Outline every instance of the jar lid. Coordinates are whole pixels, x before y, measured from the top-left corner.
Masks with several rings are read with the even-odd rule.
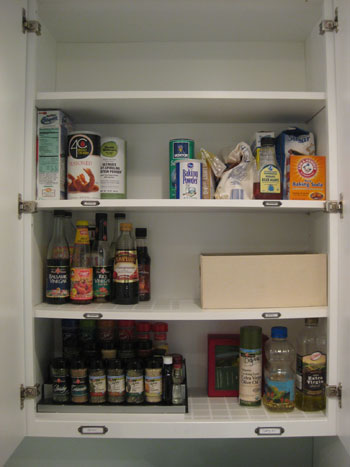
[[[134,342],[130,341],[120,341],[119,345],[119,349],[122,351],[130,350],[134,350],[135,349],[135,345]]]
[[[271,327],[271,337],[274,338],[280,338],[284,339],[287,338],[288,335],[287,328],[282,326]]]
[[[318,318],[306,318],[305,321],[305,325],[312,326],[317,326],[318,324]]]
[[[119,323],[119,328],[129,327],[133,327],[135,325],[135,321],[133,320],[120,320]]]
[[[182,362],[174,362],[173,364],[173,368],[178,369],[178,368],[182,368]]]
[[[79,227],[79,226],[82,227],[88,227],[89,224],[88,221],[80,220],[76,222],[76,226]]]
[[[105,365],[103,361],[99,358],[91,358],[89,364],[89,368],[92,370],[105,369]]]
[[[122,361],[119,359],[110,359],[108,360],[107,361],[107,368],[110,369],[123,369],[124,366],[123,365]]]
[[[141,340],[143,341],[139,341],[137,345],[139,350],[151,350],[152,348],[152,341],[150,340]]]
[[[147,236],[147,228],[136,228],[135,230],[135,234],[136,238],[146,238]]]
[[[52,359],[51,364],[52,367],[58,369],[64,369],[68,367],[67,361],[64,358],[60,357],[58,358],[56,358]]]
[[[105,213],[96,213],[95,218],[96,225],[100,224],[98,223],[102,221],[107,221],[108,215]]]
[[[250,349],[257,349],[262,347],[262,328],[258,326],[243,326],[240,330],[240,347]]]
[[[71,364],[70,367],[72,370],[77,369],[86,369],[87,367],[87,365],[84,359],[78,358],[74,358],[71,360]]]
[[[131,231],[132,229],[132,224],[130,223],[121,223],[120,226],[120,230],[123,231]]]
[[[158,368],[162,368],[163,364],[163,362],[161,358],[158,358],[154,357],[149,359],[146,361],[146,369]]]
[[[140,370],[144,368],[142,360],[137,358],[132,358],[128,359],[126,364],[128,370],[136,369],[140,369]]]
[[[273,137],[269,137],[268,136],[261,138],[261,146],[274,146],[275,144],[275,139]]]
[[[72,212],[68,211],[65,211],[65,217],[70,218],[72,218]]]
[[[60,210],[54,210],[54,216],[57,217],[55,216],[60,217],[66,217],[66,211]]]
[[[153,323],[153,331],[156,332],[168,332],[168,324],[164,322],[156,322],[158,323]]]
[[[84,329],[89,328],[95,328],[96,326],[96,321],[94,320],[85,319],[83,320],[79,320],[79,324],[80,328]]]
[[[101,348],[107,350],[111,350],[116,349],[116,346],[114,342],[112,341],[103,341],[101,344]]]
[[[91,341],[84,343],[83,349],[84,353],[86,351],[97,351],[98,349],[98,347],[96,343],[92,341]]]
[[[151,323],[145,321],[143,322],[136,322],[136,328],[137,332],[147,332],[151,331]]]
[[[79,327],[79,321],[81,320],[71,319],[63,319],[61,320],[62,328],[73,328],[75,329]]]
[[[172,365],[173,361],[173,360],[172,356],[165,356],[164,355],[163,360],[164,365]]]
[[[174,364],[175,363],[182,363],[183,359],[182,355],[180,354],[172,354]]]

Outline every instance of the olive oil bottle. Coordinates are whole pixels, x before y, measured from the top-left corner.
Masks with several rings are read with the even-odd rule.
[[[326,339],[319,327],[317,318],[305,319],[305,326],[304,331],[299,341],[297,349],[296,391],[296,398],[295,400],[297,408],[304,411],[313,411],[324,410],[326,405],[325,389],[326,383]]]

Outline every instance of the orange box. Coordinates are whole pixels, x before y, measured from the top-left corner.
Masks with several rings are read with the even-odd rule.
[[[326,200],[326,156],[298,155],[290,155],[290,162],[289,185],[289,200]]]

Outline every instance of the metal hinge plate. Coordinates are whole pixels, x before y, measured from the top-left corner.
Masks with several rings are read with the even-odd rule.
[[[326,385],[326,396],[329,398],[337,398],[338,400],[339,409],[340,408],[342,408],[342,384],[340,383],[339,382],[338,386],[332,385]]]
[[[325,201],[324,204],[324,212],[329,213],[339,213],[341,218],[343,218],[343,196],[341,192],[339,199],[339,201]]]
[[[34,399],[40,395],[39,384],[37,384],[34,386],[25,386],[21,383],[20,392],[20,408],[23,409],[24,407],[24,403],[25,399]]]
[[[338,8],[336,8],[335,11],[335,15],[333,20],[323,20],[319,25],[319,32],[322,36],[326,32],[337,32],[339,31],[338,12]]]
[[[18,216],[20,220],[22,216],[22,214],[32,213],[36,213],[37,211],[37,202],[33,201],[23,201],[22,196],[21,194],[18,194]]]
[[[39,21],[33,20],[27,20],[26,15],[26,10],[22,8],[22,32],[24,33],[29,32],[34,33],[39,36],[41,35],[41,25]]]

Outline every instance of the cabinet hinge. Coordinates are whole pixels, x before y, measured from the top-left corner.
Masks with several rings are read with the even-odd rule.
[[[39,36],[41,35],[41,25],[39,21],[33,20],[27,20],[26,15],[26,10],[22,8],[22,32],[24,33],[29,32],[34,33]]]
[[[22,214],[26,213],[36,213],[37,211],[37,202],[33,201],[23,201],[22,196],[21,194],[18,194],[18,216],[20,220],[22,216]]]
[[[339,31],[338,12],[338,8],[336,8],[335,11],[335,15],[333,20],[323,20],[319,25],[319,34],[323,35],[326,32],[337,32]]]
[[[34,399],[40,395],[40,388],[39,390],[40,385],[38,384],[33,385],[35,386],[25,386],[21,383],[20,390],[20,408],[23,409],[24,407],[24,401],[27,399]]]
[[[343,218],[343,195],[341,192],[339,199],[339,201],[332,201],[334,200],[324,202],[324,212],[333,214],[334,213],[339,213],[341,218]]]
[[[342,408],[342,384],[340,383],[339,382],[338,386],[332,385],[326,385],[326,396],[329,398],[337,398],[338,400],[339,409],[340,408]]]

